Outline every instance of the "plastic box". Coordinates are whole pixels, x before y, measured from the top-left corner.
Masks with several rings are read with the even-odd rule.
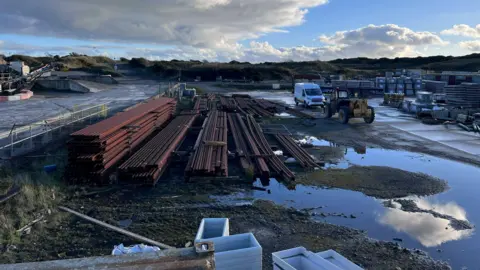
[[[246,234],[241,234],[207,239],[214,243],[214,252],[216,268],[218,270],[233,270],[237,269],[262,270],[262,248],[252,233],[248,233]]]
[[[205,239],[214,238],[225,236],[229,236],[229,218],[204,218],[201,222],[195,238],[195,242],[201,241]]]

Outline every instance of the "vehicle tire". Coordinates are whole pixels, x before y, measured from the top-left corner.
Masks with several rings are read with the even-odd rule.
[[[297,107],[299,104],[299,103],[297,99],[295,98],[294,100]]]
[[[333,115],[332,109],[329,105],[325,105],[324,109],[325,111],[325,117],[326,119],[330,119],[332,117],[332,113]]]
[[[339,118],[342,124],[348,124],[349,120],[349,108],[347,107],[341,107],[339,111]]]
[[[309,108],[308,103],[307,105],[306,101],[304,101],[304,108]]]
[[[370,124],[374,122],[375,118],[375,112],[373,107],[369,106],[368,105],[368,109],[372,110],[371,111],[371,116],[369,117],[365,117],[364,119],[365,123]]]

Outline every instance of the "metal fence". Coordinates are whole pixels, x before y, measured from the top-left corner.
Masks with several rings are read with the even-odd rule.
[[[105,103],[86,108],[80,109],[75,108],[71,112],[62,114],[54,118],[26,125],[14,125],[7,131],[0,134],[0,158],[9,158],[29,153],[37,150],[58,139],[84,127],[85,125],[94,123],[107,117],[108,113],[108,103]]]

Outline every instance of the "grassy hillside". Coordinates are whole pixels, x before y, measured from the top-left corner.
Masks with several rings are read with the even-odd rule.
[[[377,59],[363,58],[338,59],[331,61],[286,62],[278,63],[269,62],[254,64],[244,62],[232,61],[228,63],[220,63],[194,60],[186,61],[173,60],[169,61],[150,61],[143,58],[121,59],[121,63],[128,63],[131,68],[142,70],[149,74],[159,76],[165,79],[176,79],[181,74],[183,80],[194,79],[199,76],[204,80],[215,80],[219,75],[227,79],[240,80],[244,79],[257,81],[266,80],[289,80],[293,74],[343,74],[350,78],[359,75],[374,76],[382,74],[386,71],[401,68],[419,68],[437,71],[449,70],[468,71],[480,71],[480,54],[473,54],[460,57],[446,56],[418,57],[414,58],[381,58]],[[24,61],[29,65],[35,68],[48,63],[54,63],[62,69],[67,70],[81,70],[104,74],[110,74],[114,76],[120,76],[113,69],[115,61],[107,57],[101,56],[89,56],[72,53],[65,56],[57,56],[35,57],[20,55],[13,55],[4,58],[8,61]]]

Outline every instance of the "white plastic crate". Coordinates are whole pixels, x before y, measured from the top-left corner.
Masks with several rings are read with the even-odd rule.
[[[363,270],[362,268],[347,259],[333,250],[329,250],[321,252],[315,254],[321,257],[340,268],[340,269],[349,270]]]
[[[303,247],[299,247],[291,249],[272,253],[273,267],[274,269],[289,270],[340,270],[342,269],[319,256],[307,250]]]
[[[237,269],[262,270],[262,248],[252,233],[248,233],[246,234],[241,234],[207,239],[214,243],[214,252],[216,269],[221,270]]]
[[[201,222],[195,238],[195,242],[201,241],[205,239],[220,237],[225,236],[229,236],[229,218],[204,218]]]

